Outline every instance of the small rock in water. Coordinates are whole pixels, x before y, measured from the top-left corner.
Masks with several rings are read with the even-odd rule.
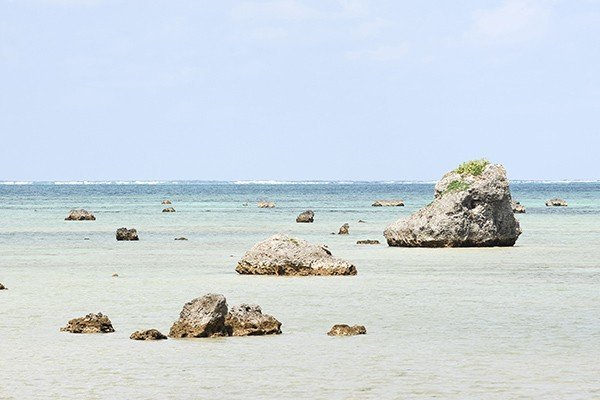
[[[166,336],[156,329],[148,329],[150,330],[138,331],[137,331],[131,334],[130,339],[135,340],[151,341],[156,340],[166,340],[168,336]]]
[[[121,241],[135,241],[139,240],[138,234],[136,229],[119,228],[116,232],[116,240]]]
[[[522,205],[517,201],[511,201],[511,203],[512,209],[514,213],[525,213],[526,211],[525,207]]]
[[[120,276],[116,273],[114,273],[113,272],[112,277],[118,277]]]
[[[164,205],[169,205],[173,203],[171,201],[167,199],[168,200],[163,200],[161,204]]]
[[[360,244],[366,244],[370,245],[375,244],[380,244],[379,240],[359,240],[355,243]]]
[[[162,210],[163,213],[176,212],[176,210],[172,207],[167,207]]]
[[[7,290],[7,289],[1,282],[0,285],[0,290]]]
[[[88,237],[84,237],[84,240],[90,240],[90,238]]]
[[[344,223],[340,228],[338,234],[341,235],[349,234],[349,229],[350,227],[348,223]]]
[[[87,211],[83,209],[73,209],[75,210],[71,210],[65,220],[72,221],[92,220],[96,219],[93,213]]]
[[[565,200],[558,198],[554,198],[547,201],[546,201],[545,205],[548,207],[552,206],[553,207],[565,207],[567,206],[567,202]]]
[[[258,207],[261,208],[273,208],[275,207],[275,203],[271,202],[261,201],[262,202],[258,202]]]
[[[66,326],[60,329],[60,331],[75,333],[81,333],[85,334],[92,333],[111,333],[115,331],[109,318],[101,313],[95,314],[91,313],[83,317],[70,320]]]
[[[263,314],[260,306],[256,305],[242,304],[238,306],[233,306],[227,315],[225,322],[229,334],[233,336],[253,336],[260,335],[281,334],[281,323],[271,315]]]
[[[181,241],[185,241],[189,240],[185,237],[177,237],[179,238],[175,238],[174,240]]]
[[[366,223],[366,221],[362,220],[358,220],[358,223]]]
[[[184,305],[179,318],[172,326],[170,330],[169,337],[178,338],[193,338],[204,337],[227,336],[227,330],[225,326],[225,319],[228,312],[228,308],[225,297],[219,294],[207,294],[207,295],[194,299]]]
[[[374,207],[393,207],[404,206],[404,204],[403,200],[377,200],[371,205]]]
[[[314,213],[312,210],[308,210],[303,212],[296,218],[296,222],[299,223],[310,223],[314,222]]]
[[[326,335],[333,336],[350,336],[357,335],[366,334],[366,328],[361,325],[357,325],[351,326],[344,324],[335,324]]]

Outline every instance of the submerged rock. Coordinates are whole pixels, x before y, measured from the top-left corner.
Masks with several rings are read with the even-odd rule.
[[[296,218],[296,223],[310,223],[314,222],[314,213],[312,210],[308,210],[303,212]]]
[[[349,229],[350,227],[348,223],[344,223],[340,228],[338,232],[339,235],[344,235],[349,234]]]
[[[116,273],[114,273],[113,272],[112,277],[118,277],[120,276]]]
[[[275,203],[271,202],[262,201],[258,202],[258,207],[261,208],[273,208],[275,207]]]
[[[372,205],[374,207],[393,207],[404,206],[404,204],[403,200],[379,200],[375,201]]]
[[[358,220],[358,223],[366,223],[366,221],[362,220]]]
[[[115,331],[109,318],[101,313],[96,314],[90,313],[84,317],[76,318],[69,321],[66,326],[59,330],[72,333],[81,333],[85,334],[92,333],[111,333]]]
[[[176,210],[172,207],[168,207],[166,208],[165,208],[161,211],[164,213],[176,212]]]
[[[241,304],[241,305],[232,307],[227,316],[225,322],[229,334],[233,336],[251,336],[260,335],[281,334],[281,323],[277,319],[270,315],[262,314],[261,307],[257,305]]]
[[[184,305],[179,318],[172,326],[170,330],[169,337],[178,338],[193,338],[204,337],[227,336],[228,332],[225,324],[225,320],[228,313],[228,308],[225,297],[219,294],[207,294],[207,295],[194,299]]]
[[[366,334],[366,328],[361,325],[357,325],[351,326],[344,324],[335,324],[326,335],[333,336],[350,336],[357,335]]]
[[[0,290],[7,290],[7,289],[1,282],[0,285]]]
[[[139,240],[138,234],[136,229],[119,228],[116,232],[116,240],[119,241],[135,241]]]
[[[546,201],[545,205],[548,207],[552,206],[553,207],[564,207],[568,206],[567,202],[565,200],[558,198],[554,198],[547,201]]]
[[[164,205],[170,205],[173,203],[170,200],[166,199],[167,200],[163,200],[161,204]]]
[[[406,219],[401,219],[388,226],[384,233],[389,246],[422,247],[470,247],[493,246],[513,246],[521,233],[519,223],[514,216],[511,204],[511,196],[504,166],[491,164],[484,160],[462,164],[459,168],[444,175],[435,187],[435,196],[432,202]]]
[[[69,212],[69,213],[65,219],[65,220],[72,221],[92,220],[96,219],[92,212],[89,212],[83,209],[74,209]]]
[[[360,244],[365,244],[369,245],[380,244],[379,240],[359,240],[355,243]]]
[[[236,271],[240,274],[271,275],[296,275],[300,276],[315,275],[356,275],[356,268],[350,262],[333,257],[327,246],[311,244],[304,240],[284,235],[274,235],[252,247],[237,264]]]
[[[511,204],[512,209],[514,213],[525,213],[526,211],[525,207],[522,205],[517,201],[512,201]]]
[[[185,241],[189,240],[185,237],[177,237],[179,238],[175,238],[174,240],[179,241]]]
[[[146,341],[153,340],[163,340],[167,339],[167,336],[166,336],[156,329],[148,329],[150,330],[138,331],[137,331],[131,334],[130,339],[135,340],[142,340]]]

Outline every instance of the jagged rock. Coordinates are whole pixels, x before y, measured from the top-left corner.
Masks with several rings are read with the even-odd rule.
[[[189,240],[185,237],[177,237],[179,238],[175,238],[174,240],[179,241],[185,241]]]
[[[360,244],[368,244],[366,245],[380,244],[379,240],[359,240],[355,243]]]
[[[344,324],[335,324],[326,335],[333,336],[350,336],[357,335],[366,334],[366,328],[361,325],[357,325],[351,326]]]
[[[89,212],[83,209],[74,209],[69,212],[69,213],[65,219],[65,220],[72,221],[92,220],[96,220],[96,219],[92,212]]]
[[[163,200],[161,204],[164,205],[170,205],[173,203],[169,200]]]
[[[7,289],[1,282],[0,285],[0,290],[7,290]]]
[[[142,340],[146,341],[151,340],[163,340],[167,339],[167,336],[166,336],[159,331],[155,329],[150,329],[148,330],[141,331],[137,331],[131,334],[130,339],[135,340]]]
[[[84,317],[76,318],[69,321],[66,326],[60,329],[62,331],[74,333],[81,333],[85,334],[92,333],[111,333],[115,331],[109,318],[101,313],[96,314],[90,313]]]
[[[227,315],[225,322],[230,335],[235,336],[251,336],[260,335],[281,334],[281,323],[271,315],[263,314],[260,306],[256,305],[242,304],[238,306],[233,306]]]
[[[262,202],[258,202],[258,207],[261,208],[273,208],[275,207],[275,203],[271,202],[261,201]]]
[[[349,262],[333,257],[327,246],[311,244],[304,240],[298,239],[285,235],[274,235],[252,247],[237,264],[236,271],[241,274],[270,275],[297,275],[301,276],[314,275],[357,275],[356,267]]]
[[[517,201],[512,201],[511,204],[512,209],[514,213],[525,213],[526,211],[525,207],[522,205]]]
[[[545,205],[548,207],[552,206],[553,207],[565,207],[568,205],[566,201],[562,199],[558,198],[554,198],[547,201],[546,201]]]
[[[135,241],[139,240],[138,234],[136,229],[119,228],[116,232],[116,240],[121,241]]]
[[[403,200],[377,200],[371,205],[374,207],[393,207],[404,206],[404,204]]]
[[[225,297],[219,294],[207,294],[207,295],[194,299],[184,305],[179,318],[172,326],[170,330],[169,337],[178,338],[193,338],[204,337],[227,336],[228,332],[225,324],[225,320],[228,313],[228,308]]]
[[[338,234],[341,235],[349,234],[349,229],[350,227],[348,223],[344,223],[340,228]]]
[[[176,212],[176,210],[172,207],[169,207],[165,208],[161,211],[164,213],[172,212]]]
[[[469,247],[492,246],[513,246],[521,233],[519,223],[514,216],[511,205],[511,196],[505,170],[502,165],[494,165],[482,160],[463,164],[458,169],[445,174],[435,187],[435,197],[432,203],[405,219],[401,219],[387,227],[384,234],[390,246],[420,247]]]
[[[299,223],[310,223],[314,222],[314,212],[310,210],[308,210],[303,212],[296,218],[296,222]]]

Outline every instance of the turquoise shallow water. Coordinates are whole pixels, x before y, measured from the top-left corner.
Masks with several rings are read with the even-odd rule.
[[[247,398],[492,398],[554,398],[585,399],[600,397],[600,229],[600,183],[512,183],[513,196],[528,208],[526,214],[518,215],[524,232],[514,248],[464,249],[408,249],[355,245],[358,239],[380,239],[385,225],[431,201],[433,184],[374,183],[250,184],[184,182],[180,183],[77,185],[0,185],[0,281],[10,289],[0,293],[0,399],[75,398],[97,399],[242,397]],[[284,323],[282,336],[168,341],[156,343],[133,342],[127,338],[134,330],[155,327],[166,333],[185,301],[210,292],[224,293],[230,304],[257,303]],[[328,244],[334,254],[353,261],[359,272],[356,277],[319,277],[299,278],[238,276],[234,270],[237,260],[256,242],[278,232],[286,232],[308,240]],[[109,315],[117,332],[107,335],[72,335],[58,332],[68,319],[99,311]],[[324,334],[335,323],[366,324],[367,336],[332,339]],[[64,222],[68,209],[80,207],[94,211],[98,220],[91,222]],[[140,242],[115,242],[114,231],[121,226],[138,228]],[[407,206],[402,208],[371,208],[374,199],[403,198]],[[295,215],[308,208],[315,210],[315,224],[295,224]],[[545,208],[545,199],[562,196],[570,203],[568,208]],[[349,237],[329,235],[347,221],[352,228]],[[177,213],[161,214],[163,198],[171,199]],[[276,201],[276,209],[257,209],[257,200]],[[172,240],[179,235],[190,239],[186,242]]]

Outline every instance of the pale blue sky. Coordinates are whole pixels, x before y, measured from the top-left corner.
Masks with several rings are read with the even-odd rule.
[[[600,0],[399,1],[323,0],[214,1],[56,0],[0,0],[0,180],[198,179],[202,180],[275,179],[432,180],[465,159],[483,157],[505,164],[512,179],[600,179]]]

